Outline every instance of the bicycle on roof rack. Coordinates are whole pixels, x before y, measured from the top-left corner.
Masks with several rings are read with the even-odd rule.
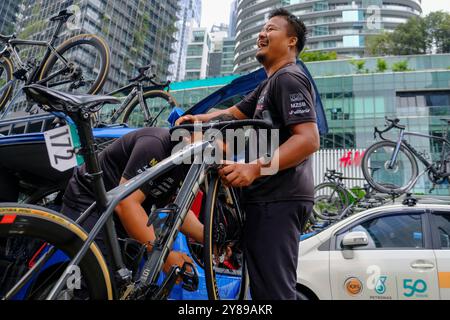
[[[315,203],[313,207],[312,214],[310,221],[313,226],[321,220],[329,223],[339,221],[348,216],[356,212],[371,208],[377,207],[385,204],[389,201],[388,197],[376,194],[369,184],[365,184],[361,187],[348,188],[343,182],[343,180],[360,180],[365,181],[365,178],[352,178],[344,177],[342,173],[335,170],[327,169],[324,178],[325,181],[315,187],[314,192]]]
[[[56,49],[55,46],[63,26],[74,14],[68,10],[63,10],[48,20],[58,23],[49,41],[27,40],[17,39],[15,34],[11,35],[0,35],[0,42],[4,43],[5,47],[0,53],[0,107],[3,112],[1,119],[5,116],[22,91],[18,89],[6,108],[5,107],[12,95],[16,82],[20,81],[26,84],[36,83],[66,91],[82,93],[96,94],[104,86],[110,66],[110,56],[109,47],[103,39],[93,34],[80,34],[63,41]],[[45,53],[39,61],[34,57],[30,58],[26,61],[22,61],[19,52],[18,46],[27,46],[46,47]],[[91,58],[85,64],[74,59],[85,54],[89,51]]]
[[[157,282],[163,265],[200,186],[204,187],[207,195],[205,207],[204,262],[209,299],[217,299],[221,297],[217,282],[218,270],[223,252],[232,241],[240,242],[229,238],[231,234],[240,234],[234,229],[229,233],[230,218],[234,220],[233,225],[242,226],[244,214],[240,209],[235,191],[222,185],[217,173],[217,166],[207,159],[203,159],[204,151],[213,148],[213,139],[194,142],[125,183],[106,193],[93,142],[90,114],[98,111],[100,103],[117,103],[117,99],[109,96],[74,96],[35,84],[24,87],[28,97],[34,100],[47,111],[61,111],[69,115],[77,127],[87,171],[91,178],[96,200],[75,222],[54,211],[42,207],[12,203],[0,205],[0,242],[1,256],[7,255],[11,262],[6,269],[13,275],[0,285],[0,296],[5,300],[21,297],[31,299],[71,299],[76,297],[75,289],[67,280],[73,274],[73,270],[79,270],[88,299],[166,299],[178,277],[182,277],[185,289],[196,290],[198,282],[195,266],[187,263],[181,268],[173,267],[161,283]],[[192,157],[194,161],[173,203],[164,208],[155,210],[149,216],[149,225],[154,223],[156,238],[145,262],[140,268],[136,263],[128,267],[124,261],[124,255],[114,231],[113,212],[118,203],[146,183]],[[268,114],[265,120],[243,120],[225,121],[202,124],[201,130],[214,129],[222,130],[250,126],[261,128],[273,128]],[[94,240],[101,229],[105,230],[107,247],[111,258],[109,269]],[[61,251],[66,258],[62,264],[48,272],[40,272],[51,257]],[[91,232],[86,233],[79,225],[96,210],[102,213]],[[245,298],[247,283],[247,275],[243,259],[240,265],[240,290],[237,298]],[[140,261],[145,254],[147,246],[143,243],[137,250],[133,261]],[[19,252],[12,252],[8,241],[19,241]],[[183,124],[172,129],[185,129],[193,132],[195,124]],[[225,218],[223,207],[225,203],[233,213]],[[37,244],[29,248],[30,239],[36,240]]]
[[[412,189],[418,180],[423,174],[427,173],[429,180],[434,184],[430,191],[434,190],[435,185],[447,181],[450,176],[450,142],[448,139],[448,128],[450,123],[450,119],[440,119],[447,125],[443,125],[443,132],[442,136],[436,136],[406,131],[405,125],[399,125],[400,119],[390,119],[386,117],[386,128],[380,131],[376,126],[374,130],[374,139],[378,135],[382,140],[374,144],[367,149],[362,160],[362,167],[363,173],[368,183],[375,189],[384,193],[391,193],[402,194],[407,192]],[[438,161],[431,161],[423,154],[417,150],[406,140],[405,136],[413,136],[426,138],[440,142],[441,150]],[[400,130],[397,141],[392,141],[385,138],[383,134],[395,128]],[[424,170],[419,173],[417,159],[425,166]]]
[[[131,83],[107,94],[114,96],[121,94],[128,93],[122,103],[117,107],[107,109],[103,108],[98,116],[96,127],[112,125],[118,123],[124,123],[130,126],[143,127],[159,126],[163,124],[158,121],[163,114],[168,115],[173,108],[177,106],[176,99],[169,93],[171,81],[164,82],[157,82],[157,76],[152,71],[154,65],[150,64],[139,68],[138,69],[139,74],[135,77],[127,80]],[[151,86],[144,86],[144,82],[150,82]]]

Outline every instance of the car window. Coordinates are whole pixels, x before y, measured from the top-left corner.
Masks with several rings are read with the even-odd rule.
[[[436,226],[440,243],[440,248],[443,249],[450,249],[450,214],[448,213],[433,213],[435,225]]]
[[[411,249],[422,248],[424,247],[424,243],[422,227],[422,219],[420,214],[404,214],[400,215],[394,215],[378,217],[373,219],[367,220],[344,233],[338,236],[337,241],[338,246],[340,249],[344,235],[351,231],[363,231],[367,234],[369,241],[367,246],[358,247],[354,248],[357,250],[378,249],[396,249],[400,248]]]

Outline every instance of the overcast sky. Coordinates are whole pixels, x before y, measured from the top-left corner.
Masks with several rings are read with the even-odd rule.
[[[232,0],[202,0],[202,18],[201,25],[210,29],[213,24],[224,23],[229,24],[230,7]],[[422,8],[425,15],[430,12],[435,11],[442,10],[450,12],[450,0],[422,0]]]

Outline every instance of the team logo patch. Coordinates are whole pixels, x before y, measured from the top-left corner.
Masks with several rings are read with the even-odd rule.
[[[290,101],[293,102],[299,102],[304,100],[304,97],[302,93],[298,93],[294,94],[290,94]]]

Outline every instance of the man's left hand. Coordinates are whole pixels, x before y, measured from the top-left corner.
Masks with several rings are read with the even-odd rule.
[[[248,186],[252,184],[254,180],[261,176],[261,169],[259,164],[255,164],[237,163],[229,161],[226,161],[223,167],[219,170],[219,174],[222,178],[222,182],[227,186],[236,187],[244,187]]]

